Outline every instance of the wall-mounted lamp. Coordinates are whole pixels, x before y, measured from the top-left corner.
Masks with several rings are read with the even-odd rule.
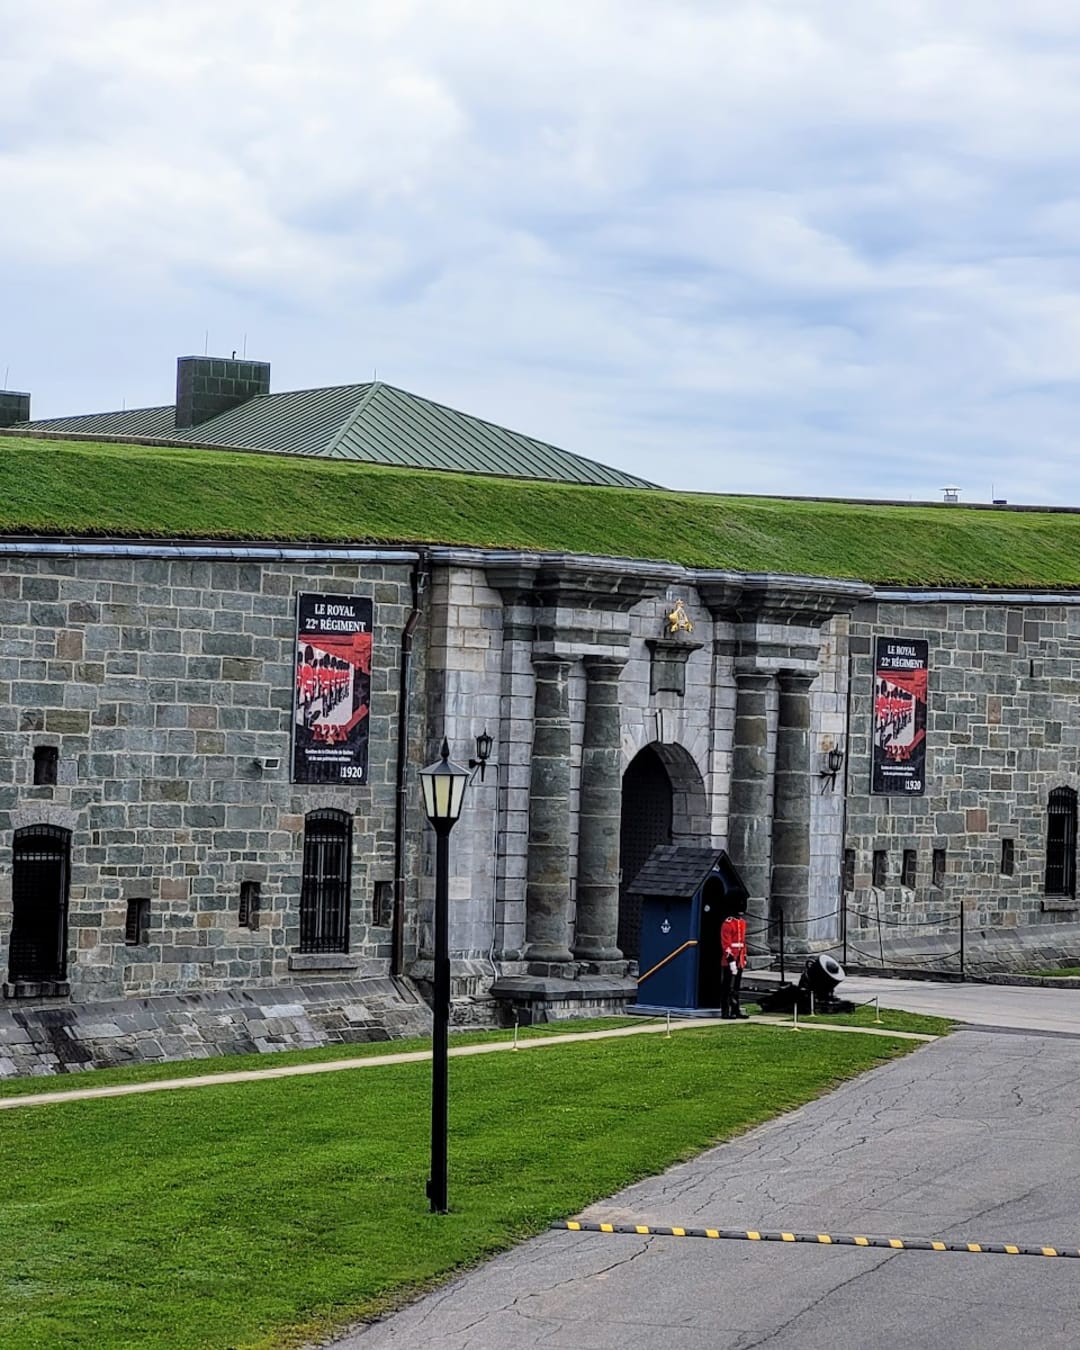
[[[821,790],[823,794],[827,787],[831,790],[835,790],[837,777],[844,765],[845,758],[844,751],[838,747],[833,747],[827,751],[824,760],[824,766],[819,772],[819,777],[822,782]]]
[[[490,757],[493,745],[493,739],[486,729],[475,738],[475,758],[470,758],[468,768],[473,771],[473,779],[479,771],[480,782],[484,781],[486,765]]]

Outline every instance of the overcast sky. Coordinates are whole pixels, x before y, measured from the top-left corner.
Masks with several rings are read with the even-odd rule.
[[[238,349],[271,363],[274,390],[379,378],[675,487],[722,491],[939,499],[942,484],[959,484],[964,499],[1080,504],[1080,7],[1060,0],[429,0],[0,0],[0,386],[32,391],[36,417],[172,402],[177,355]]]

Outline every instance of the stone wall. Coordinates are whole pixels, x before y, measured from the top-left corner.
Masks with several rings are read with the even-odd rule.
[[[886,945],[936,936],[939,952],[957,948],[960,903],[966,904],[968,935],[1060,925],[1074,925],[1080,908],[1072,897],[1046,895],[1044,882],[1048,795],[1054,787],[1080,788],[1080,608],[1074,603],[1030,603],[991,596],[948,602],[892,601],[859,607],[851,621],[851,724],[849,733],[847,847],[854,851],[854,887],[849,896],[848,932],[853,942],[877,949],[878,915]],[[874,638],[881,636],[929,640],[926,794],[907,797],[869,794]],[[901,885],[903,850],[915,851],[915,885]],[[872,886],[873,852],[886,854],[885,885]],[[1004,841],[1012,841],[1012,875],[1002,867]],[[944,875],[934,884],[934,850],[944,855]]]
[[[73,1002],[383,974],[389,969],[391,935],[385,905],[376,913],[375,883],[394,883],[395,777],[401,631],[412,601],[409,562],[253,561],[169,557],[0,557],[0,956],[5,968],[11,917],[12,831],[41,822],[71,830],[68,981]],[[296,599],[300,591],[370,596],[375,606],[368,781],[346,786],[299,786],[289,782]],[[353,818],[352,891],[348,954],[297,952],[304,813],[324,806],[340,807]],[[148,940],[129,946],[124,928],[129,900],[149,900]],[[239,891],[244,880],[261,886],[258,929],[239,924]],[[56,785],[35,787],[33,751],[54,746],[59,756]],[[416,699],[423,699],[421,658]]]
[[[430,1012],[406,981],[377,978],[281,989],[249,989],[167,995],[148,1000],[105,1001],[81,1006],[0,1007],[0,1077],[52,1075],[127,1064],[312,1048],[320,1045],[353,1044],[430,1034]]]

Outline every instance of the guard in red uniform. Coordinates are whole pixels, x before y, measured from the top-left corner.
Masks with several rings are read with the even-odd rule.
[[[749,1016],[740,1009],[740,992],[742,973],[746,963],[746,922],[742,914],[732,914],[724,919],[721,928],[722,969],[721,976],[721,1016],[728,1019],[744,1019]]]

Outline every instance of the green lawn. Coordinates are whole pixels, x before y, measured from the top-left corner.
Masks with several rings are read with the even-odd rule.
[[[1071,978],[1080,977],[1080,967],[1069,967],[1065,968],[1046,969],[1030,971],[1025,973],[1035,977],[1050,978]]]
[[[53,440],[4,435],[0,440],[0,532],[25,533],[460,545],[575,552],[676,562],[690,566],[833,576],[910,585],[1038,586],[1058,589],[1080,583],[1080,515],[1053,511],[981,510],[958,506],[800,501],[535,482],[327,461],[304,457]]]
[[[372,1312],[613,1192],[912,1048],[912,1042],[823,1032],[798,1037],[781,1028],[747,1025],[617,1039],[451,1061],[450,1216],[430,1216],[423,1193],[428,1161],[430,1065],[424,1064],[17,1109],[0,1113],[5,1180],[0,1205],[0,1345],[20,1350],[266,1347],[294,1344],[334,1324]]]
[[[885,1008],[880,1009],[880,1021],[873,1005],[860,1005],[853,1013],[804,1016],[800,1015],[799,1024],[811,1023],[822,1026],[833,1024],[914,1032],[937,1036],[946,1035],[954,1023],[947,1019]],[[787,1024],[792,1020],[790,1014],[777,1014]]]

